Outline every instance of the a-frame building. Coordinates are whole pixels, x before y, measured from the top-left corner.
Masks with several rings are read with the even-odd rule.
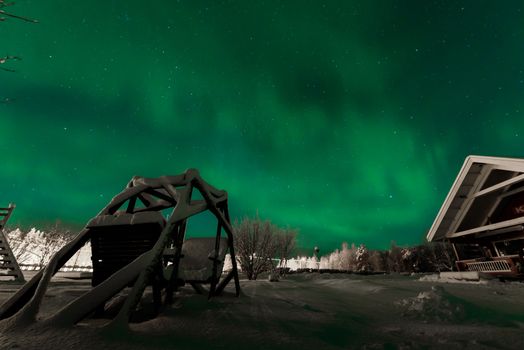
[[[465,161],[446,198],[427,236],[428,241],[448,241],[453,244],[457,259],[457,268],[461,271],[477,271],[499,276],[523,276],[524,230],[524,159],[478,156],[468,156]]]

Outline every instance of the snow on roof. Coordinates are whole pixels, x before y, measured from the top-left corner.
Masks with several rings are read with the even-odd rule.
[[[160,226],[164,226],[165,222],[161,212],[151,211],[146,212],[138,212],[133,214],[129,213],[121,212],[117,212],[114,214],[104,215],[100,215],[95,217],[88,222],[87,227],[115,226],[124,225],[135,225],[151,223],[156,223],[160,225]]]
[[[506,221],[493,225],[489,225],[489,216],[500,199],[499,194],[510,186],[524,180],[524,159],[481,156],[468,156],[465,161],[454,182],[427,235],[428,241],[435,241],[499,228],[516,224],[524,223],[523,218]],[[481,197],[483,200],[475,200]]]

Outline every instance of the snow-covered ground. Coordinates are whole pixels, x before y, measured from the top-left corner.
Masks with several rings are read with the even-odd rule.
[[[462,283],[447,284],[433,280],[419,281],[417,277],[393,275],[383,276],[335,275],[311,273],[291,275],[277,282],[241,280],[242,294],[238,299],[230,293],[210,301],[183,288],[175,305],[165,310],[156,318],[140,323],[131,324],[129,331],[104,328],[105,319],[86,319],[77,326],[69,328],[41,327],[37,324],[17,331],[4,332],[0,336],[0,349],[258,349],[524,349],[524,283],[488,282],[484,284]],[[88,280],[72,280],[56,278],[48,291],[41,317],[54,312],[68,301],[90,288]],[[19,286],[12,284],[0,284],[0,303],[12,295]]]

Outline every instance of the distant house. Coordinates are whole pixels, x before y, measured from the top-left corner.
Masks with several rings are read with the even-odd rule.
[[[434,222],[427,236],[428,241],[449,241],[453,245],[457,259],[457,268],[461,271],[479,271],[501,276],[523,276],[524,222],[524,159],[475,156],[468,156],[465,161]]]

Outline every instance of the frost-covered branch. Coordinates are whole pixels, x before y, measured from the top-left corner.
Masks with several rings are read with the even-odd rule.
[[[0,21],[5,21],[8,17],[28,22],[34,23],[38,23],[38,21],[37,20],[22,16],[14,14],[3,9],[10,6],[11,6],[15,4],[15,2],[7,2],[4,0],[0,0]]]
[[[0,65],[6,64],[9,61],[17,60],[21,60],[21,58],[17,56],[12,56],[6,55],[8,56],[0,57]],[[13,72],[16,71],[10,68],[0,67],[0,69],[6,71]]]
[[[24,21],[33,23],[37,23],[37,20],[22,16],[14,14],[6,10],[6,8],[15,4],[15,2],[13,1],[0,0],[0,22],[6,21],[7,18],[11,18]],[[15,70],[11,68],[6,67],[2,67],[6,62],[14,60],[20,60],[21,58],[17,56],[12,56],[6,55],[8,56],[0,57],[0,70],[10,72],[14,72]],[[0,103],[5,104],[13,101],[9,98],[1,98]]]
[[[276,257],[283,259],[288,259],[295,244],[296,236],[296,232],[290,229],[284,230],[281,229],[269,221],[262,221],[257,215],[254,219],[244,218],[240,223],[235,222],[234,226],[235,244],[235,249],[237,257],[243,270],[249,279],[257,279],[259,274],[268,271],[272,271],[274,267],[272,259]]]
[[[7,233],[11,248],[19,264],[29,266],[37,270],[43,268],[49,261],[52,255],[65,245],[71,239],[72,235],[70,231],[56,224],[42,231],[33,228],[29,231],[25,232],[18,228]]]

